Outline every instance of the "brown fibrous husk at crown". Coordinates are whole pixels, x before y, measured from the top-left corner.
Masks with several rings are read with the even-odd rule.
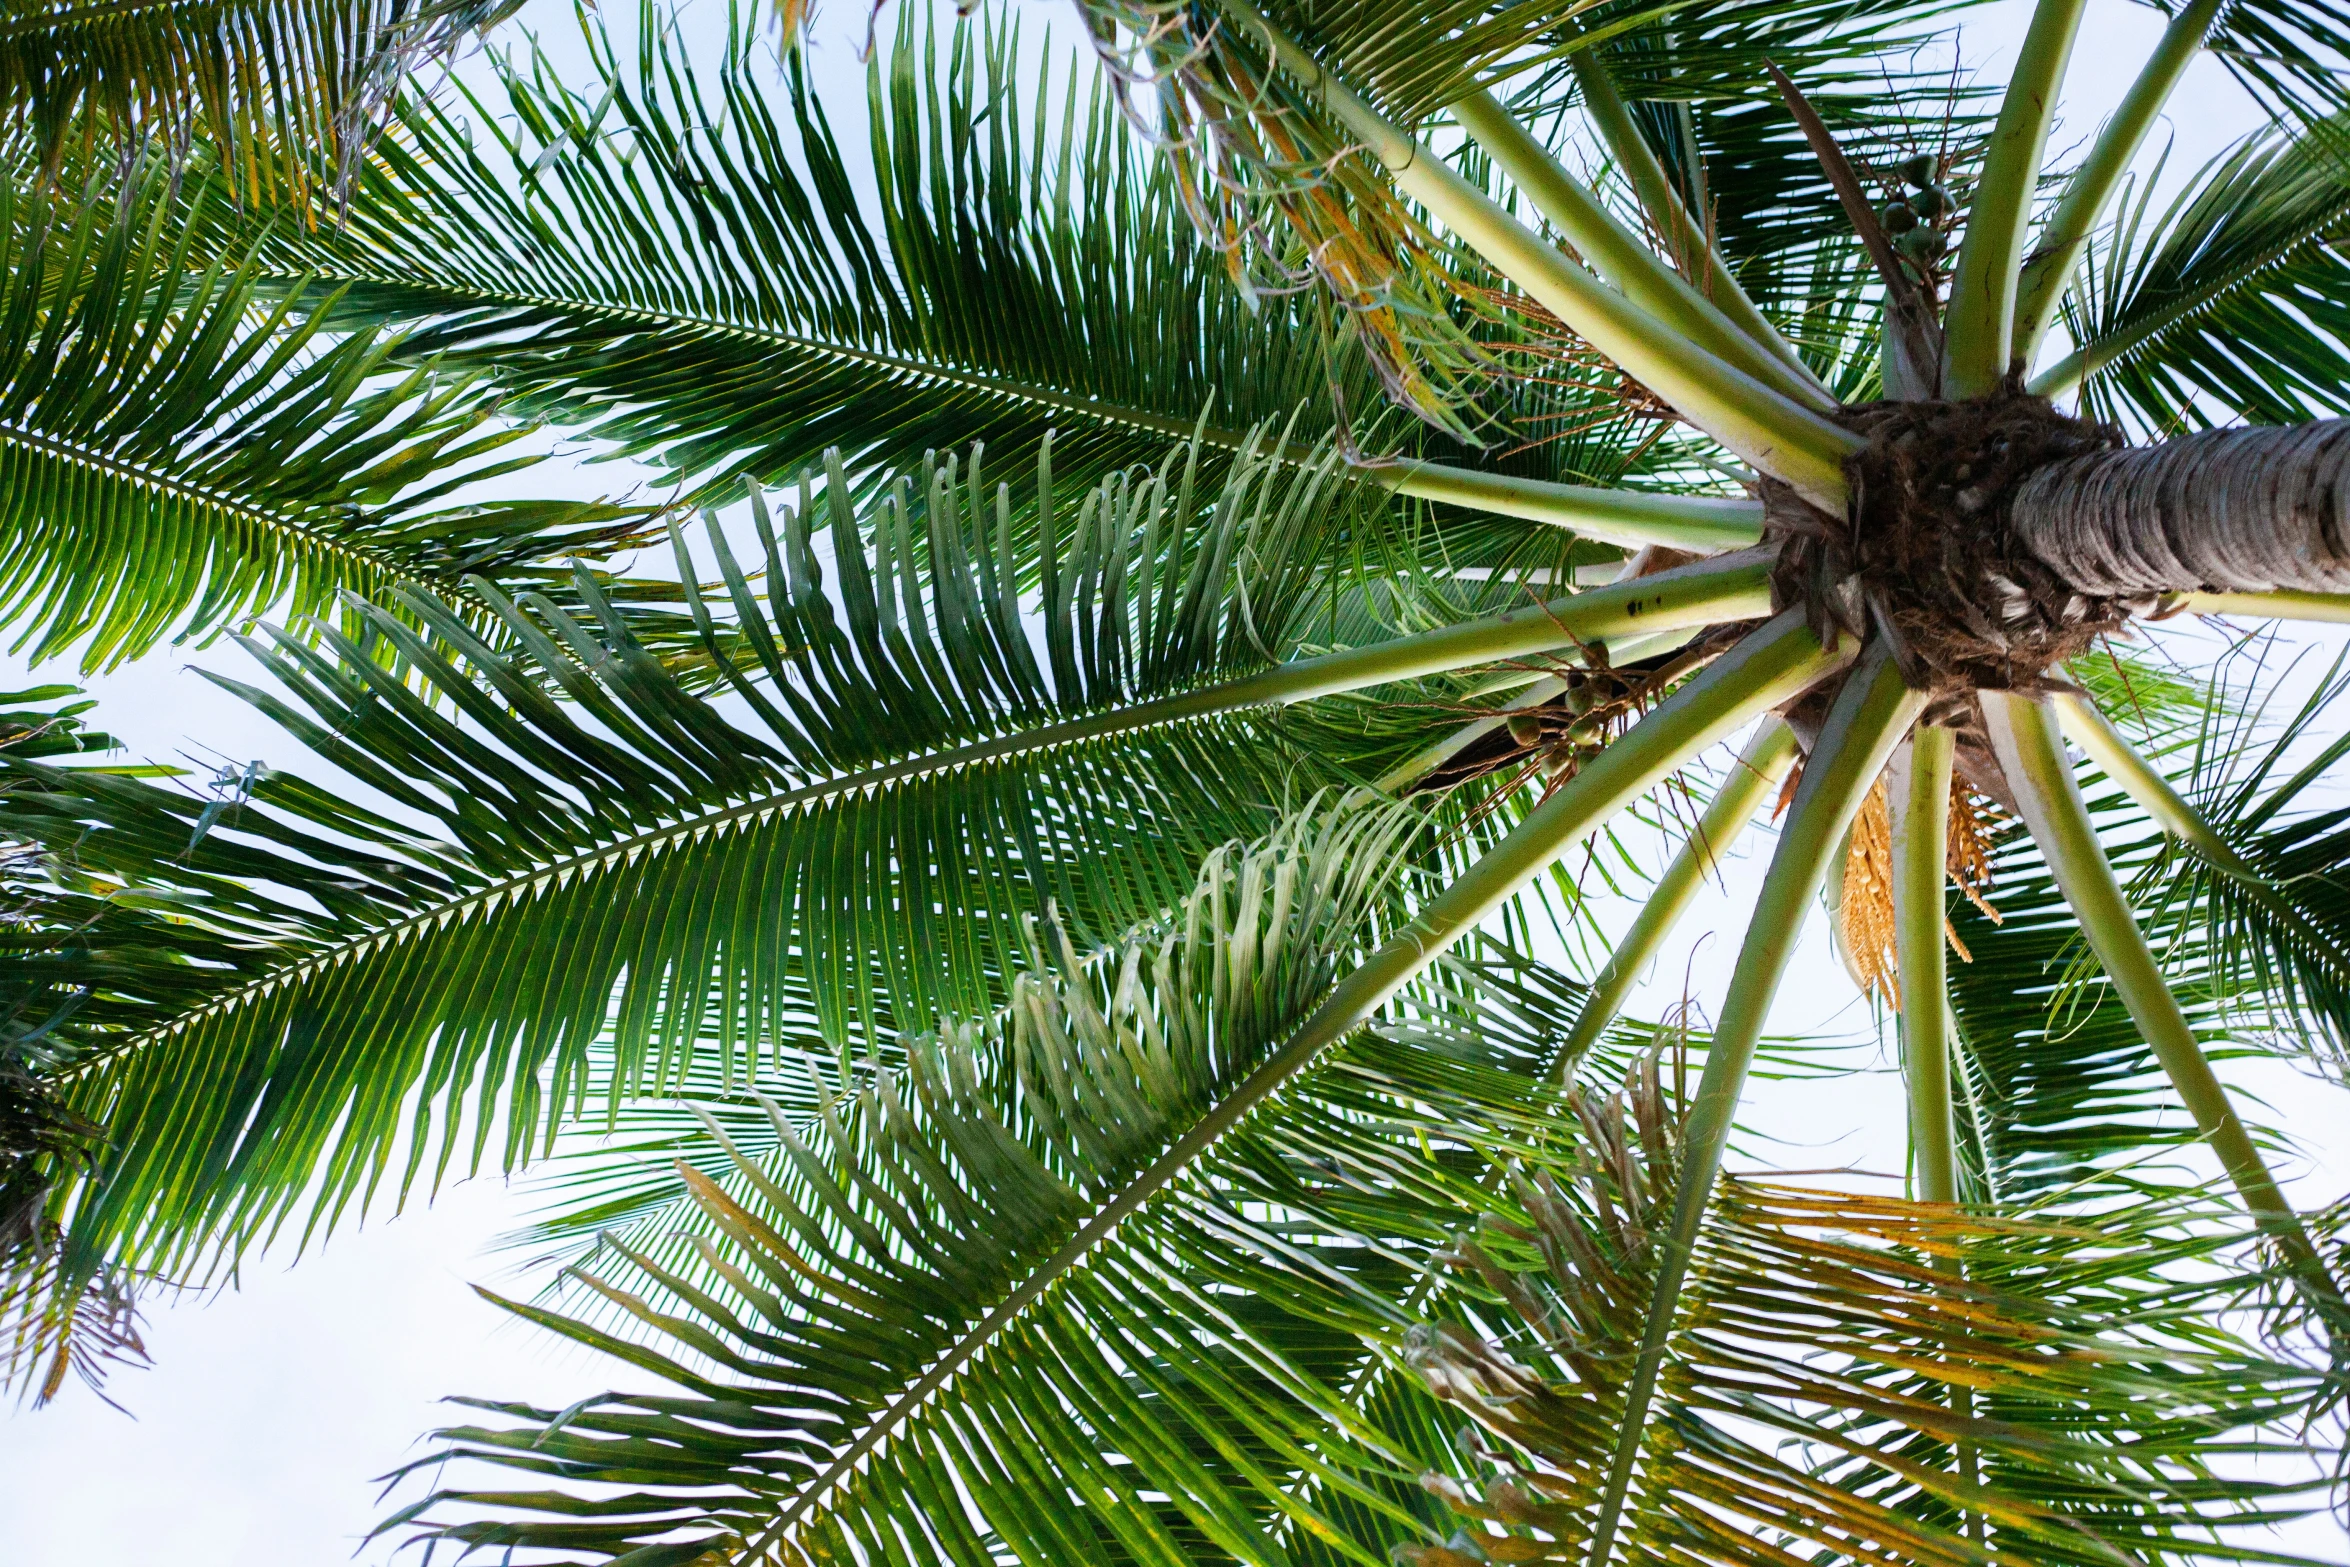
[[[1976,689],[2037,689],[2051,684],[2048,671],[2152,607],[2151,601],[2083,595],[2039,559],[2011,530],[2011,499],[2026,478],[2046,464],[2126,444],[2119,429],[2065,415],[2013,379],[1989,398],[1960,402],[1908,401],[1856,405],[1836,417],[1870,443],[1845,465],[1853,497],[1849,517],[1833,518],[1773,479],[1762,480],[1766,534],[1781,543],[1773,584],[1776,607],[1805,606],[1817,631],[1884,636],[1910,685],[1959,702]]]

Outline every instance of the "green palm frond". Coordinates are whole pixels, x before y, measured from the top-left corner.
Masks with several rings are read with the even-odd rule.
[[[589,1297],[654,1340],[642,1347],[578,1317],[514,1304],[509,1309],[668,1381],[665,1393],[606,1393],[558,1411],[467,1399],[497,1421],[454,1428],[409,1473],[465,1458],[525,1478],[533,1489],[439,1489],[385,1524],[472,1547],[554,1548],[577,1560],[813,1559],[905,1544],[957,1562],[1054,1552],[1089,1560],[1338,1562],[1572,1559],[1623,1358],[1608,1348],[1638,1326],[1644,1246],[1675,1133],[1653,1052],[1626,1097],[1560,1096],[1521,1076],[1557,1048],[1569,1007],[1516,1053],[1507,1003],[1482,991],[1491,965],[1457,965],[1211,1147],[1192,1174],[1031,1291],[1014,1285],[1071,1225],[1052,1201],[1118,1161],[1129,1127],[1149,1150],[1175,1130],[1111,1097],[1151,1073],[1170,1079],[1155,1103],[1188,1103],[1172,1071],[1250,996],[1214,981],[1218,951],[1257,953],[1261,918],[1236,895],[1237,929],[1181,915],[1078,968],[1064,958],[1027,982],[1026,1032],[947,1030],[895,1073],[828,1103],[819,1130],[785,1132],[692,1183],[703,1222],[696,1276],[622,1242],[579,1278]],[[2209,1323],[2215,1303],[2265,1305],[2276,1281],[2231,1267],[2245,1243],[2193,1205],[2099,1220],[1945,1210],[1738,1181],[1717,1202],[1638,1513],[1641,1542],[1736,1561],[1755,1546],[1718,1508],[1832,1541],[1892,1534],[1921,1561],[1981,1561],[1957,1520],[1972,1509],[2041,1560],[2185,1560],[2227,1532],[2289,1516],[2316,1482],[2248,1487],[2206,1474],[2252,1434],[2282,1451],[2330,1392],[2322,1371],[2266,1352]],[[1558,1355],[1574,1385],[1549,1390],[1457,1328],[1412,1333],[1414,1275],[1447,1260],[1468,1277],[1447,1299],[1518,1353]],[[1459,1436],[1407,1366],[1527,1455]],[[1292,854],[1279,838],[1213,871],[1200,899]],[[1500,1494],[1450,1478],[1480,1457],[1505,1469]],[[1442,1501],[1519,1530],[1456,1533]],[[1937,1259],[1956,1256],[1969,1281],[1936,1283]],[[1970,1416],[1950,1411],[1955,1385],[1981,1395]],[[1287,967],[1260,971],[1259,992],[1286,988]],[[1292,922],[1324,912],[1301,889]],[[1026,1215],[1046,1225],[1023,1256]]]
[[[1050,903],[1088,941],[1167,905],[1216,843],[1257,826],[1282,800],[1347,774],[1344,754],[1295,752],[1229,702],[1180,696],[1203,682],[1264,669],[1292,649],[1315,562],[1348,516],[1327,456],[1304,470],[1255,458],[1195,495],[1192,451],[1156,473],[1106,482],[1072,518],[1042,517],[1043,560],[1013,544],[1005,491],[986,498],[941,470],[922,516],[894,495],[858,522],[839,468],[791,507],[754,502],[751,527],[774,596],[762,610],[713,519],[710,537],[734,612],[725,627],[700,604],[740,722],[681,687],[610,612],[584,624],[538,594],[511,603],[483,584],[510,652],[493,651],[443,604],[412,596],[403,618],[366,608],[364,640],[329,630],[316,648],[282,632],[258,651],[279,687],[246,694],[400,815],[432,822],[447,844],[283,774],[224,780],[218,801],[28,764],[10,815],[103,917],[136,921],[163,907],[185,921],[185,962],[156,964],[134,943],[41,951],[21,971],[33,988],[94,987],[73,1023],[69,1102],[114,1140],[96,1179],[73,1198],[70,1239],[84,1268],[122,1257],[178,1272],[229,1259],[308,1201],[313,1225],[460,1160],[478,1164],[500,1116],[509,1166],[582,1105],[590,1045],[616,1049],[615,1095],[673,1082],[701,1052],[744,1063],[767,1041],[814,1034],[850,1055],[918,1018],[997,1005],[1025,947],[1012,911]],[[1016,593],[1020,578],[1043,578],[1040,646],[1032,645]],[[821,512],[834,542],[831,589],[812,542]]]
[[[2272,114],[2318,119],[2340,110],[2350,95],[2350,78],[2346,78],[2341,63],[2350,57],[2350,9],[2337,0],[2240,0],[2224,10],[2207,47]],[[2162,10],[2175,12],[2176,6],[2156,0]]]
[[[2143,874],[2136,888],[2156,929],[2168,931],[2171,947],[2191,952],[2235,1033],[2301,1056],[2310,1067],[2340,1079],[2350,1076],[2350,810],[2307,807],[2309,798],[2350,748],[2350,736],[2320,743],[2329,708],[2347,684],[2338,666],[2270,736],[2256,740],[2251,729],[2259,713],[2235,690],[2210,704],[2188,750],[2180,787],[2232,856],[2224,860],[2194,844],[2177,842]]]
[[[2156,430],[2206,426],[2235,414],[2256,422],[2295,423],[2345,412],[2343,363],[2338,344],[2350,287],[2342,246],[2350,237],[2350,182],[2345,182],[2345,118],[2337,116],[2316,127],[2258,132],[2207,165],[2165,207],[2156,208],[2154,179],[2090,249],[2089,262],[2063,310],[2075,351],[2035,378],[2035,386],[2081,387],[2085,408],[2101,418],[2131,421]]]
[[[1675,123],[1672,157],[1685,173],[1716,165],[1732,200],[1692,188],[1702,213],[1732,265],[1751,269],[1782,334],[1808,346],[1819,374],[1835,377],[1875,356],[1847,352],[1868,272],[1842,225],[1821,226],[1834,204],[1815,157],[1786,115],[1760,62],[1763,38],[1822,88],[1853,85],[1852,58],[1906,37],[1932,8],[1701,6],[1577,7],[1573,19],[1497,12],[1492,19],[1536,27],[1542,47],[1501,64],[1484,49],[1480,22],[1386,31],[1379,12],[1320,13],[1276,5],[1261,13],[1239,2],[1170,19],[1146,6],[1091,5],[1097,27],[1127,54],[1118,69],[1152,83],[1150,131],[1170,154],[1200,225],[1257,285],[1290,289],[1314,280],[1380,375],[1392,400],[1454,438],[1501,445],[1509,428],[1503,388],[1531,373],[1493,353],[1494,320],[1563,318],[1696,423],[1715,429],[1651,364],[1635,363],[1518,267],[1496,288],[1465,244],[1496,260],[1497,235],[1470,237],[1488,218],[1463,218],[1495,191],[1482,152],[1446,136],[1436,112],[1492,74],[1531,74],[1512,106],[1555,146],[1562,138],[1548,118],[1573,103],[1561,60],[1595,53],[1635,55],[1636,91],[1667,101],[1641,107]],[[1835,106],[1839,123],[1869,126],[1894,164],[1913,141],[1964,149],[1979,130],[1969,93],[1938,90],[1929,115]],[[1774,356],[1757,369],[1742,331],[1706,344],[1776,389],[1789,380]],[[1457,212],[1410,177],[1393,184],[1394,171],[1435,168],[1458,163]],[[1654,240],[1667,265],[1710,280],[1704,260],[1670,238]],[[1680,131],[1680,110],[1701,106],[1719,146]],[[1530,221],[1506,182],[1496,199],[1519,220]],[[1808,405],[1819,393],[1797,372],[1796,401]],[[1363,100],[1341,110],[1329,87]],[[1381,118],[1376,136],[1353,116]],[[1451,172],[1426,172],[1425,182],[1445,184]],[[1408,32],[1409,64],[1395,52]]]
[[[2326,745],[2309,752],[2310,729],[2335,689],[2330,683],[2275,733],[2252,744],[2254,713],[2229,681],[2200,690],[2143,664],[2116,680],[2106,707],[2152,735],[2146,751],[2177,769],[2174,778],[2237,857],[2225,867],[2191,845],[2163,838],[2126,797],[2106,789],[2090,797],[2116,866],[2126,876],[2167,974],[2215,1058],[2281,1051],[2338,1075],[2342,1032],[2340,812],[2294,809],[2336,757]],[[1994,850],[1986,909],[1954,896],[1948,909],[1955,943],[1968,959],[1950,964],[1951,1000],[1968,1059],[1956,1069],[1962,1156],[1982,1195],[2024,1196],[2119,1180],[2126,1187],[2178,1178],[2161,1156],[2191,1139],[2141,1033],[2084,950],[2080,932],[2028,838],[2010,831]],[[2099,660],[2080,660],[2076,675],[2098,675]]]
[[[730,1073],[722,1063],[700,1059],[663,1097],[629,1099],[608,1119],[580,1129],[533,1173],[531,1186],[544,1205],[535,1223],[506,1240],[569,1267],[609,1240],[675,1274],[696,1275],[702,1238],[717,1236],[688,1179],[689,1170],[712,1182],[729,1179],[741,1158],[769,1169],[783,1156],[783,1136],[821,1137],[827,1083],[839,1053],[814,1032],[778,1042],[767,1064]],[[1394,1041],[1451,1058],[1479,1059],[1497,1052],[1536,1077],[1559,1069],[1558,1050],[1573,1024],[1584,991],[1580,982],[1491,938],[1462,953],[1448,954],[1415,998],[1413,1013],[1382,1026]],[[1031,949],[1032,974],[1100,973],[1124,948],[1107,944],[1069,958],[1057,919],[1058,944],[1048,964]],[[1605,1035],[1593,1052],[1603,1064],[1653,1042],[1654,1030],[1638,1023]],[[989,1023],[994,1028],[1020,1027],[1017,1006],[1006,1006]],[[902,1040],[879,1041],[881,1059],[901,1060]],[[608,1051],[599,1050],[598,1087],[612,1068]],[[1441,811],[1429,813],[1435,835],[1450,831]]]
[[[1962,1162],[1982,1198],[2010,1199],[2075,1188],[2154,1154],[2192,1146],[2195,1133],[2168,1113],[2173,1102],[2149,1049],[2122,1001],[2111,993],[2084,950],[2080,930],[2029,837],[2011,828],[1993,855],[1987,901],[1993,913],[1954,897],[1948,915],[1962,960],[1954,953],[1949,972],[1950,1000],[1963,1049],[1955,1071]],[[2161,853],[2158,837],[2140,835],[2134,855],[2118,861],[2134,868]],[[2112,823],[2134,815],[2127,799],[2116,794],[2098,800]],[[2208,999],[2196,1016],[2205,1029],[2214,1028]]]
[[[21,1384],[39,1404],[55,1396],[71,1372],[96,1391],[109,1364],[144,1361],[133,1291],[109,1270],[59,1291],[60,1235],[47,1210],[61,1170],[87,1172],[102,1150],[103,1131],[61,1103],[53,1078],[73,1055],[62,1028],[89,999],[89,992],[29,985],[13,962],[0,986],[0,1386]],[[0,756],[122,777],[163,776],[169,768],[97,761],[117,744],[86,719],[94,704],[67,685],[0,693]],[[0,916],[5,922],[5,950],[12,960],[55,941],[93,935],[89,906],[52,886],[35,844],[17,841],[4,822],[9,787],[0,786]]]
[[[701,1230],[684,1265],[617,1238],[580,1281],[661,1343],[640,1349],[589,1323],[531,1306],[511,1308],[676,1383],[674,1395],[606,1395],[565,1414],[479,1404],[523,1424],[447,1431],[448,1451],[555,1481],[662,1488],[593,1500],[556,1491],[436,1492],[384,1527],[426,1519],[434,1534],[475,1545],[554,1546],[603,1560],[672,1539],[679,1559],[711,1546],[802,1556],[883,1548],[908,1524],[945,1558],[977,1562],[999,1547],[1171,1562],[1202,1552],[1256,1559],[1273,1529],[1364,1505],[1396,1522],[1398,1451],[1346,1406],[1364,1327],[1395,1341],[1403,1325],[1391,1304],[1479,1169],[1463,1136],[1542,1138],[1547,1118],[1526,1104],[1527,1070],[1564,1035],[1564,1006],[1522,1039],[1448,1036],[1448,1049],[1361,1035],[1193,1159],[1197,1167],[1088,1246],[1078,1223],[1189,1127],[1313,1006],[1340,964],[1396,912],[1395,854],[1418,820],[1408,808],[1356,799],[1306,812],[1258,844],[1217,857],[1194,893],[1160,920],[1080,962],[1050,927],[1004,1018],[987,1028],[951,1023],[798,1129],[780,1115],[692,1186]],[[1456,965],[1405,1009],[1452,1010],[1494,966]],[[495,1522],[441,1521],[448,1503],[496,1509]],[[1203,1308],[1219,1326],[1203,1338],[1181,1324]]]
[[[2135,1022],[2086,949],[2080,928],[2030,837],[2009,825],[1994,844],[1984,907],[1953,894],[1947,907],[1954,947],[1949,993],[1966,1059],[1955,1066],[1963,1159],[1980,1195],[2008,1198],[2178,1179],[2174,1153],[2197,1135],[2175,1117],[2176,1100]],[[2240,750],[2248,715],[2227,692],[2201,694],[2140,669],[2113,711],[2137,718],[2159,737],[2153,755],[2185,755],[2177,782],[2207,807],[2260,878],[2248,882],[2163,836],[2128,797],[2107,784],[2088,799],[2115,868],[2132,889],[2172,987],[2214,1060],[2283,1050],[2328,1062],[2338,1030],[2339,958],[2323,934],[2339,928],[2336,813],[2271,818],[2259,808],[2272,794],[2264,782],[2306,731],[2293,724],[2254,752]],[[2277,802],[2282,811],[2323,771],[2320,766]]]
[[[8,248],[0,311],[0,627],[15,632],[14,650],[35,662],[78,646],[86,669],[112,668],[170,637],[201,639],[256,612],[319,615],[344,591],[453,590],[465,575],[509,576],[561,555],[602,554],[642,536],[643,510],[600,503],[465,500],[464,486],[529,465],[505,451],[526,429],[498,417],[494,394],[476,377],[399,364],[394,341],[375,331],[330,338],[298,313],[304,289],[264,307],[254,266],[232,257],[199,267],[158,176],[123,204],[104,194],[80,206],[0,189],[0,234]]]
[[[594,79],[567,85],[540,54],[501,62],[493,97],[404,102],[402,132],[359,177],[338,231],[279,235],[276,266],[344,287],[334,320],[410,327],[409,353],[490,371],[526,410],[575,424],[718,498],[789,476],[837,446],[851,471],[910,469],[924,453],[984,443],[999,463],[1024,469],[1056,425],[1061,478],[1079,490],[1201,424],[1228,450],[1256,423],[1309,410],[1304,439],[1326,433],[1332,375],[1373,415],[1373,390],[1327,359],[1300,304],[1276,296],[1247,301],[1221,282],[1219,258],[1196,238],[1166,177],[1150,172],[1118,134],[1117,108],[1100,84],[1061,113],[1049,59],[1031,90],[1019,79],[1020,42],[1010,26],[954,26],[943,39],[911,11],[868,71],[871,111],[861,150],[835,133],[798,54],[784,62],[780,89],[753,66],[763,33],[746,17],[716,67],[695,63],[649,9],[639,58],[626,60],[598,20],[582,21]]]
[[[377,0],[145,0],[99,5],[76,0],[14,0],[0,20],[0,115],[11,128],[29,132],[46,169],[53,174],[69,159],[91,169],[159,147],[185,152],[199,137],[210,145],[239,200],[287,200],[308,219],[325,183],[348,173],[378,128],[387,103],[408,70],[453,54],[469,35],[486,30],[514,11],[520,0],[433,0],[414,6]]]

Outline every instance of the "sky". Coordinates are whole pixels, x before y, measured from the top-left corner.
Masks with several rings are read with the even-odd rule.
[[[487,1179],[455,1184],[432,1202],[346,1230],[298,1262],[278,1254],[252,1260],[236,1290],[150,1309],[144,1337],[156,1367],[117,1375],[110,1390],[127,1414],[73,1389],[46,1411],[0,1410],[0,1567],[319,1567],[343,1561],[385,1567],[396,1542],[362,1538],[389,1509],[372,1479],[420,1452],[419,1436],[454,1413],[435,1401],[456,1391],[563,1405],[606,1385],[614,1370],[503,1315],[474,1294],[474,1284],[527,1293],[491,1245],[528,1215],[528,1190]],[[135,754],[208,771],[226,760],[293,760],[293,747],[196,671],[242,672],[243,655],[228,647],[160,653],[137,667],[90,683],[102,720]],[[1747,1152],[1789,1166],[1845,1165],[1898,1172],[1903,1160],[1899,1077],[1884,1069],[1824,1085],[1756,1084],[1745,1119],[1778,1130],[1784,1142]],[[1687,993],[1703,1007],[1716,1001],[1764,863],[1752,837],[1683,925],[1633,1009],[1646,1015]],[[2058,147],[2085,141],[2152,45],[2161,18],[2120,0],[2093,0],[2069,81]],[[1820,1028],[1867,1039],[1869,1020],[1814,921],[1770,1023],[1775,1033]],[[2170,115],[2175,169],[2190,169],[2257,124],[2258,111],[2208,58],[2195,66]],[[2311,1145],[2350,1124],[2350,1098],[2278,1069],[2235,1077]],[[856,93],[864,6],[849,4],[818,16],[811,56],[832,90]],[[1970,64],[2002,71],[2029,9],[2014,2],[1974,14],[1962,45]],[[2350,1148],[2296,1172],[2302,1202],[2332,1198],[2350,1187]],[[2322,1519],[2292,1532],[2291,1545],[2320,1557],[2350,1558],[2350,1541]],[[565,0],[531,0],[521,18],[553,40],[569,31]],[[0,688],[73,678],[63,663],[29,673],[0,657]],[[1025,6],[1068,38],[1071,12],[1034,3]],[[612,467],[568,474],[584,495],[612,480]],[[701,0],[684,22],[722,26],[723,7]]]

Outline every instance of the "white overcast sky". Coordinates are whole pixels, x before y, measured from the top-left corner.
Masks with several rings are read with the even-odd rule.
[[[489,1244],[526,1215],[528,1192],[493,1179],[457,1185],[431,1206],[346,1231],[297,1265],[279,1255],[252,1260],[239,1290],[151,1311],[145,1338],[158,1364],[114,1379],[128,1418],[74,1389],[46,1412],[0,1411],[0,1567],[321,1567],[354,1560],[373,1567],[392,1561],[394,1542],[360,1543],[385,1510],[370,1479],[414,1454],[418,1436],[449,1413],[436,1400],[455,1391],[563,1405],[612,1381],[642,1380],[508,1320],[471,1294],[471,1283],[516,1288]],[[210,767],[225,759],[296,760],[285,740],[192,672],[195,663],[233,672],[243,656],[219,648],[195,658],[163,651],[138,668],[93,683],[102,721],[140,755]],[[1885,1071],[1825,1085],[1758,1085],[1747,1119],[1786,1138],[1778,1163],[1899,1170],[1903,1160],[1898,1079]],[[2093,0],[2068,87],[2060,147],[2085,141],[2146,55],[2161,24],[2156,12],[2118,0]],[[1701,1004],[1717,998],[1762,862],[1751,846],[1658,965],[1656,984],[1675,997],[1687,982]],[[2327,1200],[2350,1188],[2350,1097],[2279,1070],[2236,1080],[2270,1102],[2305,1143],[2333,1142],[2332,1158],[2296,1181],[2303,1203]],[[2172,109],[2173,170],[2190,169],[2258,123],[2258,111],[2208,58],[2195,67]],[[1863,1037],[1868,1023],[1815,921],[1772,1021],[1775,1032],[1818,1026]],[[813,60],[833,89],[855,93],[864,6],[848,0],[817,20]],[[2030,8],[2014,0],[1969,19],[1964,44],[1969,63],[2002,71]],[[2322,1558],[2350,1559],[2338,1527],[2314,1519],[2291,1532],[2290,1546]],[[571,30],[569,0],[531,0],[522,18],[552,40]],[[1068,8],[1029,0],[1025,8],[1064,39],[1073,36]],[[723,26],[724,6],[703,0],[684,9],[684,26]],[[31,683],[21,665],[0,655],[0,689]],[[611,480],[608,467],[573,476],[584,493]],[[62,662],[31,673],[43,681],[73,678]]]

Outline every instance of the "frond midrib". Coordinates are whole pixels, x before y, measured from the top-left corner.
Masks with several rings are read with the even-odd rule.
[[[1177,439],[1199,438],[1208,445],[1238,452],[1249,444],[1244,433],[1088,397],[1082,394],[958,366],[938,360],[880,353],[845,343],[753,324],[557,294],[541,294],[433,279],[428,281],[354,268],[329,266],[273,275],[280,284],[321,279],[451,296],[480,307],[557,311],[685,331],[708,338],[731,338],[826,356],[839,361],[955,385]]]
[[[0,442],[11,442],[56,460],[81,467],[131,485],[183,499],[295,539],[308,548],[341,556],[389,579],[427,591],[438,591],[442,585],[421,575],[388,554],[324,534],[289,513],[259,507],[235,495],[190,482],[149,465],[129,461],[86,444],[67,440],[0,418]]]
[[[422,930],[454,920],[540,887],[645,855],[658,854],[709,831],[869,789],[879,789],[1011,757],[1059,751],[1109,733],[1138,733],[1265,703],[1239,703],[1200,709],[1180,697],[1158,699],[1084,718],[1001,735],[721,806],[557,859],[439,901],[367,931],[311,951],[59,1073],[59,1081],[79,1080],[130,1054],[266,998],[273,991],[401,941]],[[1150,716],[1148,709],[1163,704],[1168,711]]]
[[[2224,302],[2227,297],[2305,249],[2329,243],[2328,230],[2350,215],[2350,194],[2345,194],[2324,214],[2300,226],[2289,238],[2278,242],[2228,270],[2203,288],[2192,290],[2134,327],[2128,326],[2094,337],[2066,357],[2082,363],[2082,379],[2098,372],[2127,352]]]

